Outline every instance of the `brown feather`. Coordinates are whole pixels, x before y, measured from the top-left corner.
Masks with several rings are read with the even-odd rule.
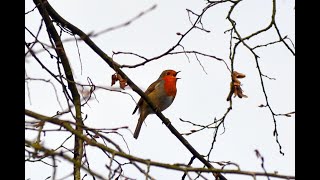
[[[160,75],[159,79],[151,84],[144,93],[148,96],[153,90],[154,92],[155,86],[161,81],[161,77]],[[143,103],[143,99],[141,98],[140,98],[132,114],[134,114],[137,110],[142,104]]]

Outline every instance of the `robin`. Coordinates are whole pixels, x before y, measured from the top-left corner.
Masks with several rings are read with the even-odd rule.
[[[175,76],[181,71],[168,70],[164,70],[161,74],[158,79],[149,86],[145,92],[145,93],[150,99],[152,103],[156,106],[158,111],[162,111],[169,107],[172,103],[176,95],[177,90],[176,87],[176,83],[179,78]],[[134,138],[137,139],[139,135],[141,127],[144,121],[149,114],[155,114],[155,113],[142,98],[140,98],[132,114],[134,114],[139,107],[139,109],[140,117],[139,117],[137,125],[134,134]]]

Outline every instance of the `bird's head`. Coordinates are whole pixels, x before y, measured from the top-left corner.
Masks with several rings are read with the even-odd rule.
[[[177,79],[181,79],[176,77],[177,75],[180,71],[170,70],[164,70],[161,74],[159,78],[160,79],[165,78],[163,77],[171,76]]]

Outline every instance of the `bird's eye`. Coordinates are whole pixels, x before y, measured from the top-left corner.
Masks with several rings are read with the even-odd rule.
[[[167,75],[170,75],[170,72],[167,72]]]

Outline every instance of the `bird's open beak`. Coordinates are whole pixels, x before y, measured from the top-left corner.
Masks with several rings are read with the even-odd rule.
[[[181,71],[177,71],[175,75],[175,77],[176,77],[179,72],[181,72]],[[180,78],[176,78],[177,79],[182,79]]]

